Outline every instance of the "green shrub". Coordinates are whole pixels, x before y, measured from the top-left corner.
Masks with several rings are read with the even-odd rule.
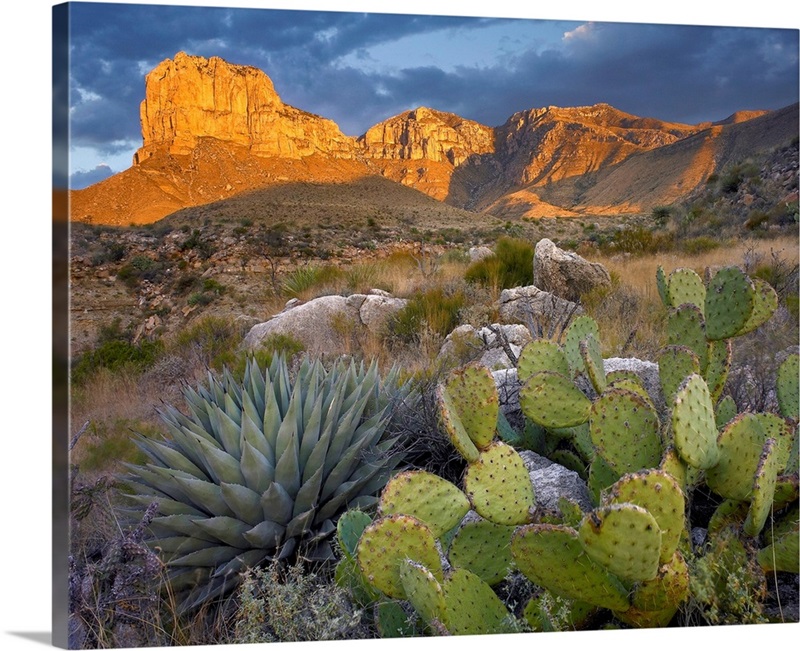
[[[236,350],[245,335],[242,327],[236,324],[231,320],[213,316],[207,316],[196,321],[189,327],[178,334],[172,346],[173,352],[185,356],[193,356],[201,363],[219,370],[226,364],[231,364],[236,358]]]
[[[418,341],[423,332],[428,331],[443,337],[450,333],[459,323],[459,316],[467,300],[462,292],[448,294],[441,288],[437,287],[415,295],[410,298],[406,306],[395,314],[389,325],[390,333],[402,342],[409,343]]]
[[[475,262],[466,271],[465,278],[468,282],[501,289],[531,285],[533,281],[533,263],[534,247],[528,241],[507,237],[503,237],[498,240],[495,247],[494,255]]]
[[[118,462],[147,463],[147,457],[134,443],[131,435],[133,430],[155,433],[156,429],[146,423],[119,418],[110,423],[102,421],[92,423],[83,438],[82,453],[80,463],[80,471],[104,471],[112,469]]]
[[[241,376],[244,372],[248,359],[253,359],[262,369],[271,365],[276,354],[281,355],[288,360],[305,350],[305,346],[302,342],[288,334],[276,333],[265,338],[257,349],[250,351],[244,351],[240,352],[233,367],[234,376]]]
[[[291,272],[283,279],[282,286],[283,293],[286,297],[293,298],[297,298],[311,288],[333,282],[341,278],[342,273],[339,268],[331,265],[321,266],[308,265],[298,268]]]
[[[163,353],[164,349],[163,343],[159,340],[150,340],[144,339],[136,343],[132,343],[130,333],[122,332],[118,318],[109,326],[101,327],[97,347],[81,355],[73,365],[71,371],[72,381],[78,384],[84,383],[88,378],[100,368],[105,368],[113,372],[118,372],[124,369],[140,372],[152,366]]]
[[[241,644],[253,643],[350,639],[364,637],[367,630],[361,621],[363,612],[355,609],[343,589],[332,583],[327,582],[316,574],[306,572],[298,563],[284,570],[276,563],[272,563],[265,569],[256,568],[247,571],[239,593],[239,607],[236,613],[233,643]]]
[[[130,287],[134,287],[144,280],[154,282],[158,282],[161,278],[165,270],[166,266],[162,261],[153,259],[147,256],[141,255],[132,257],[131,261],[118,270],[117,277]]]
[[[681,243],[681,247],[686,253],[693,254],[697,254],[707,252],[719,248],[724,243],[718,239],[706,236],[697,236],[699,237],[690,238]]]
[[[216,251],[213,243],[206,239],[204,239],[198,229],[194,229],[191,234],[180,246],[180,251],[188,251],[192,250],[197,252],[202,259],[208,259]]]

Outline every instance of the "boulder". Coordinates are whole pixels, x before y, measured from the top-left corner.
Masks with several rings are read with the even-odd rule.
[[[507,355],[500,338],[505,338],[514,356],[518,358],[522,348],[533,339],[526,326],[515,324],[507,325],[493,324],[478,329],[470,325],[463,325],[458,327],[447,336],[439,352],[439,359],[447,359],[451,364],[458,365],[474,361],[493,370],[515,366]]]
[[[650,396],[654,405],[659,413],[664,413],[666,406],[665,400],[661,386],[659,374],[659,368],[657,363],[652,362],[635,358],[609,358],[603,360],[604,370],[606,374],[616,370],[626,370],[633,371],[640,379],[644,387]]]
[[[557,247],[551,240],[544,238],[538,242],[535,248],[533,265],[534,285],[542,290],[553,293],[557,296],[570,301],[576,301],[580,299],[581,295],[598,287],[610,287],[611,283],[610,275],[602,264],[589,262],[574,252],[565,251]]]
[[[551,330],[567,324],[571,317],[576,316],[583,313],[583,309],[576,303],[560,298],[552,293],[544,291],[535,285],[502,290],[498,306],[500,318],[506,322],[526,324],[534,334],[548,336]]]
[[[495,254],[493,252],[489,247],[483,246],[476,247],[471,247],[468,252],[470,262],[474,262],[490,257]]]
[[[577,473],[562,466],[534,452],[528,450],[524,450],[519,453],[529,473],[534,489],[537,506],[550,510],[559,511],[558,502],[561,497],[565,497],[577,503],[584,512],[591,511],[593,507],[591,497],[586,484]]]
[[[356,294],[346,297],[334,295],[320,297],[304,303],[290,301],[284,310],[267,321],[253,326],[244,339],[244,347],[251,350],[257,348],[268,337],[275,334],[289,335],[303,343],[306,351],[315,355],[338,355],[347,351],[347,338],[368,333],[379,334],[384,330],[390,317],[408,304],[405,299],[369,294]]]

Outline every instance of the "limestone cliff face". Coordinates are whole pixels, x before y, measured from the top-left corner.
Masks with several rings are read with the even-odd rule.
[[[594,172],[603,167],[616,164],[634,154],[670,144],[697,131],[697,127],[675,124],[629,115],[603,103],[587,107],[567,108],[549,107],[519,112],[511,116],[503,126],[497,129],[498,137],[497,157],[502,161],[506,182],[521,185],[550,183],[566,178]]]
[[[368,157],[379,160],[428,160],[436,162],[448,162],[454,166],[460,165],[473,155],[492,152],[494,148],[494,134],[493,129],[473,121],[467,120],[453,114],[437,111],[424,107],[420,107],[389,119],[370,128],[358,141]]]
[[[180,155],[188,154],[196,148],[199,138],[212,138],[249,148],[252,154],[297,159],[320,152],[340,158],[352,158],[354,154],[354,140],[344,135],[334,122],[299,110],[282,102],[268,76],[262,71],[253,67],[231,64],[218,57],[204,58],[180,52],[171,60],[164,60],[146,76],[145,98],[140,107],[143,142],[134,159],[135,165],[159,152]]]

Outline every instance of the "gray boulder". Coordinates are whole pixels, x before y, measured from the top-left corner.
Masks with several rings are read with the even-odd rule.
[[[561,497],[565,497],[577,503],[583,511],[590,511],[594,507],[586,484],[577,473],[562,466],[534,452],[528,450],[524,450],[519,453],[529,473],[534,489],[537,506],[552,510],[558,511],[558,501]]]
[[[477,247],[471,247],[468,252],[470,262],[475,262],[492,256],[494,253],[491,249],[485,246],[479,246]]]
[[[447,336],[439,352],[439,357],[457,365],[474,361],[493,370],[510,367],[514,365],[507,355],[503,340],[507,343],[514,357],[518,358],[523,347],[533,339],[526,326],[515,324],[509,325],[494,324],[480,328],[469,325],[463,325],[458,327]]]
[[[567,300],[576,301],[580,299],[581,295],[598,287],[610,287],[611,283],[610,275],[602,264],[589,262],[574,252],[565,251],[557,247],[551,240],[544,238],[538,242],[535,248],[533,266],[534,286]]]
[[[652,362],[635,358],[609,358],[603,360],[604,370],[606,374],[616,370],[626,370],[633,371],[639,378],[653,401],[653,404],[660,413],[663,413],[666,408],[665,399],[661,387],[659,375],[659,368],[657,363]]]
[[[554,294],[541,290],[536,286],[532,285],[502,290],[499,302],[499,314],[502,320],[513,323],[522,323],[533,329],[534,333],[547,335],[550,330],[567,323],[570,318],[583,313],[583,309],[575,303],[558,297]]]
[[[303,343],[307,352],[314,355],[330,354],[335,355],[347,352],[347,341],[367,333],[381,334],[390,317],[406,305],[406,300],[378,294],[355,294],[347,297],[333,295],[320,297],[304,303],[290,301],[284,310],[267,321],[253,326],[244,339],[244,347],[251,350],[258,348],[267,337],[276,334],[290,335]]]

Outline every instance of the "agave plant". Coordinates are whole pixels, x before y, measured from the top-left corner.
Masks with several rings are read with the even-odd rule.
[[[127,464],[130,474],[123,478],[131,489],[133,506],[122,515],[140,519],[141,510],[157,499],[160,508],[150,525],[152,537],[147,543],[163,555],[172,589],[181,600],[180,610],[190,610],[235,588],[243,569],[300,552],[308,559],[323,560],[332,556],[327,539],[335,530],[335,518],[348,508],[370,506],[402,457],[387,429],[394,407],[408,392],[398,386],[394,371],[382,382],[376,364],[366,367],[338,362],[328,372],[319,361],[304,360],[293,383],[284,358],[276,357],[264,374],[255,362],[249,360],[240,383],[226,370],[219,379],[209,374],[207,387],[184,388],[188,416],[170,405],[159,411],[168,433],[160,440],[137,435],[136,443],[150,461],[144,465]]]

